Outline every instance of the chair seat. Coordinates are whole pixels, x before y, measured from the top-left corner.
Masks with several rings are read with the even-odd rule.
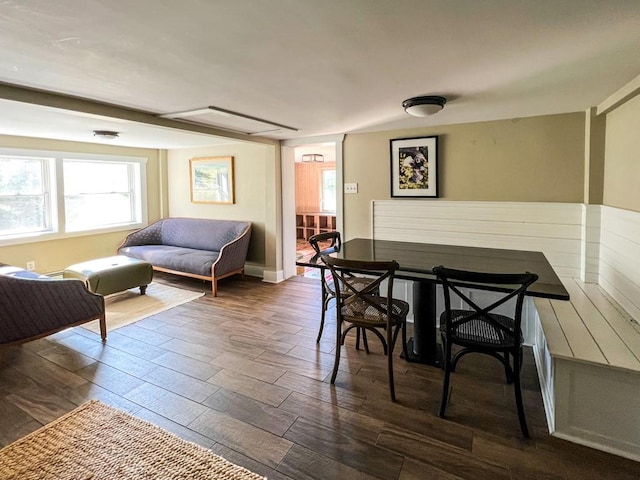
[[[341,309],[341,313],[345,321],[367,327],[384,327],[386,324],[386,312],[387,298],[373,295],[367,297],[367,299],[380,306],[383,311],[378,310],[376,307],[359,298],[352,301],[345,301]],[[409,310],[409,303],[396,299],[392,299],[392,304],[391,325],[395,326],[403,322]]]
[[[514,337],[513,333],[515,321],[512,318],[498,314],[492,313],[490,319],[486,316],[481,316],[454,326],[451,333],[451,338],[454,342],[462,344],[467,343],[471,343],[476,346],[483,346],[487,348],[511,348],[515,346],[516,339]],[[451,310],[451,318],[454,325],[456,321],[475,313],[474,311],[466,310]],[[443,312],[440,319],[440,329],[442,334],[446,336],[446,323],[447,321],[446,312]],[[499,328],[496,323],[505,328],[503,329]]]

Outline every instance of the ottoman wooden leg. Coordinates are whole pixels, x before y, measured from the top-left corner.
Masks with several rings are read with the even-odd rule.
[[[145,295],[146,293],[147,285],[142,285],[138,288],[140,288],[140,295]]]

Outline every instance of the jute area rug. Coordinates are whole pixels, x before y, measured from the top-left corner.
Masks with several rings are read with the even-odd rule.
[[[257,480],[265,478],[234,464],[200,446],[184,440],[154,425],[94,400],[86,403],[64,416],[0,450],[0,477],[4,480],[78,480],[181,479]]]
[[[107,331],[111,331],[150,316],[196,299],[204,295],[204,293],[185,290],[158,283],[151,283],[148,287],[145,295],[140,295],[138,288],[133,289],[105,297],[106,319]],[[97,320],[81,325],[87,329],[99,334],[99,324]]]

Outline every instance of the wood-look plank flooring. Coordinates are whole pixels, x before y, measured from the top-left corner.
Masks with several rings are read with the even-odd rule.
[[[329,384],[335,349],[335,314],[330,313],[321,344],[315,342],[320,313],[320,286],[316,280],[297,278],[276,285],[236,277],[219,282],[219,297],[211,297],[208,283],[157,273],[155,281],[206,292],[204,297],[111,332],[104,346],[98,336],[80,326],[18,347],[0,349],[0,446],[4,446],[68,412],[89,399],[97,399],[138,416],[272,479],[381,479],[390,480],[445,479],[503,480],[552,479],[604,480],[640,478],[640,463],[553,438],[547,432],[542,401],[531,351],[522,370],[526,412],[533,438],[521,439],[511,386],[504,383],[502,367],[493,359],[476,356],[464,357],[452,379],[452,396],[445,420],[438,417],[442,370],[402,361],[395,352],[396,404],[389,400],[385,358],[377,339],[370,339],[371,354],[355,350],[355,339],[349,338],[343,352],[336,386]]]

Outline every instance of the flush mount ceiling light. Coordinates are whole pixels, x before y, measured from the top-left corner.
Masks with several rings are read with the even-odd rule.
[[[324,156],[321,154],[303,154],[302,157],[302,162],[324,162]]]
[[[446,98],[439,96],[418,96],[406,100],[401,104],[407,113],[413,116],[422,117],[428,116],[436,113],[443,109],[446,102]]]
[[[119,136],[119,132],[114,131],[102,130],[94,130],[93,132],[93,136],[108,140],[112,140],[118,138]]]

